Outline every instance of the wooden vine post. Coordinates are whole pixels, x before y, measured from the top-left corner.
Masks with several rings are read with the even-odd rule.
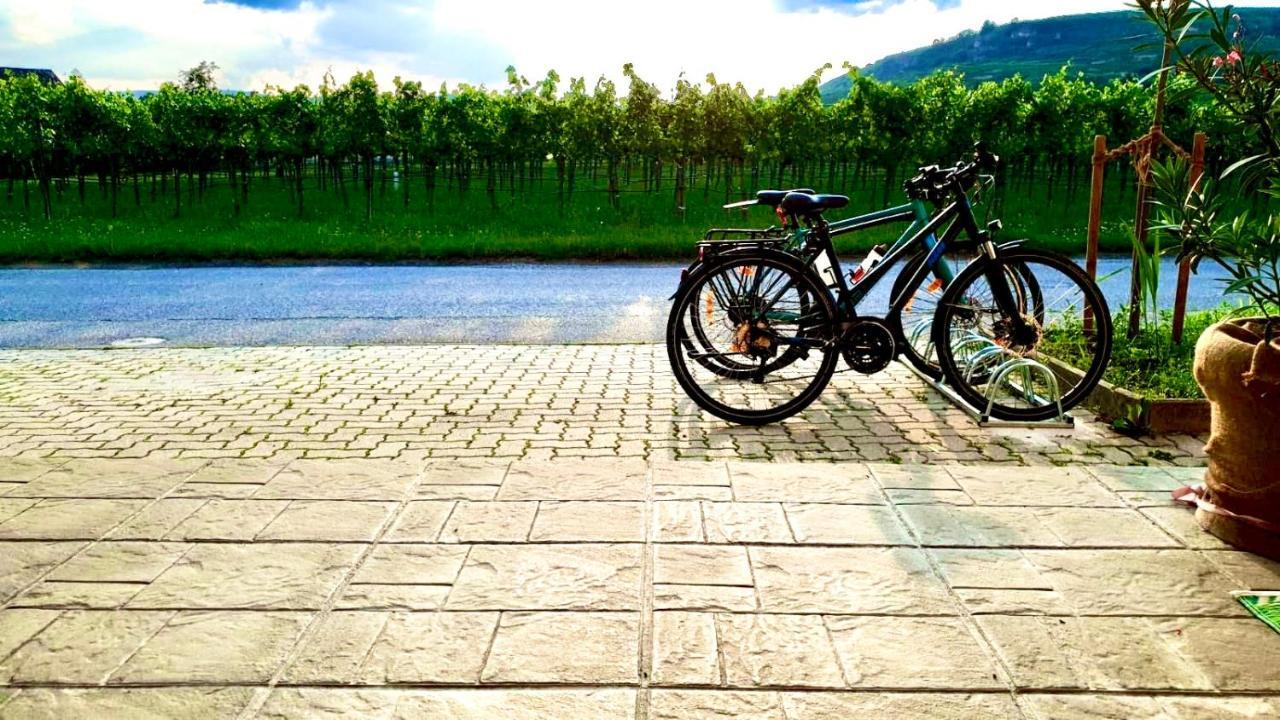
[[[1091,190],[1087,232],[1086,271],[1090,278],[1096,279],[1098,258],[1102,198],[1106,165],[1108,158],[1105,135],[1096,135],[1094,139],[1094,148],[1092,158]],[[1085,332],[1092,332],[1093,326],[1092,307],[1086,307],[1083,320]]]
[[[1172,338],[1175,343],[1181,344],[1183,340],[1187,298],[1190,273],[1190,260],[1185,258],[1180,262],[1179,267],[1172,321]],[[1205,146],[1207,138],[1204,132],[1197,132],[1194,137],[1191,159],[1189,186],[1191,191],[1197,189],[1203,174],[1205,161]]]
[[[1092,159],[1092,181],[1087,231],[1086,270],[1090,277],[1096,280],[1103,189],[1106,164],[1125,156],[1131,157],[1138,179],[1134,229],[1136,242],[1145,245],[1149,227],[1150,166],[1157,150],[1162,146],[1183,159],[1190,159],[1190,189],[1197,188],[1204,171],[1206,136],[1202,131],[1195,134],[1192,154],[1188,153],[1164,134],[1162,127],[1166,90],[1167,71],[1161,73],[1152,125],[1148,133],[1117,148],[1108,151],[1106,136],[1095,135]],[[1179,344],[1183,338],[1190,271],[1189,263],[1184,260],[1179,266],[1172,321],[1172,339]],[[1135,247],[1131,268],[1128,337],[1135,337],[1140,329],[1142,302],[1138,253]],[[1172,46],[1165,44],[1161,68],[1167,68]],[[1093,319],[1086,309],[1083,320],[1085,331],[1093,328]]]
[[[1136,243],[1145,247],[1149,226],[1150,164],[1153,158],[1157,140],[1173,145],[1163,134],[1162,124],[1165,105],[1169,63],[1173,46],[1167,40],[1163,46],[1156,100],[1151,129],[1138,143],[1138,157],[1134,160],[1138,176],[1137,203],[1134,227]],[[1139,333],[1141,321],[1141,289],[1138,251],[1135,247],[1132,261],[1128,337],[1133,338]]]

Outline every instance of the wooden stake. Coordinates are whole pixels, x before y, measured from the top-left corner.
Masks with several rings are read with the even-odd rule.
[[[1177,281],[1172,323],[1172,338],[1175,343],[1182,344],[1183,336],[1190,271],[1190,260],[1185,258],[1180,262]],[[1205,133],[1195,133],[1191,162],[1189,182],[1190,190],[1193,191],[1197,188],[1203,174],[1206,137]]]
[[[1105,135],[1096,135],[1094,139],[1094,147],[1092,159],[1092,179],[1087,234],[1086,271],[1091,279],[1096,280],[1097,274],[1098,252],[1102,199],[1107,149]],[[1092,332],[1093,320],[1091,308],[1086,307],[1083,320],[1085,333]]]

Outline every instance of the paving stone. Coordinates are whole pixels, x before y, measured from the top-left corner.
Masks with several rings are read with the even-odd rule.
[[[636,691],[628,689],[512,689],[422,690],[303,688],[278,688],[273,692],[260,714],[264,718],[280,720],[287,718],[338,718],[351,717],[404,720],[427,718],[446,720],[488,720],[495,718],[514,720],[550,720],[554,718],[589,718],[593,720],[635,720]]]
[[[370,650],[390,618],[390,614],[367,612],[333,612],[323,617],[317,626],[304,641],[299,653],[282,675],[281,682],[285,684],[351,684],[360,682],[360,670]]]
[[[653,615],[653,683],[660,685],[717,685],[721,683],[716,640],[715,616],[710,613],[672,612],[658,612]]]
[[[352,583],[345,588],[341,597],[335,601],[334,608],[341,610],[437,610],[442,609],[451,589],[449,585],[409,584],[360,584]]]
[[[0,610],[0,660],[4,659],[45,628],[59,616],[59,611],[40,609],[10,609]]]
[[[440,535],[456,504],[452,501],[415,501],[407,503],[384,538],[388,542],[435,542]]]
[[[1019,688],[1079,688],[1095,690],[1274,690],[1280,679],[1269,665],[1257,662],[1274,642],[1269,629],[1247,619],[1191,618],[1083,617],[1077,618],[984,616],[977,619],[1009,667]]]
[[[703,501],[701,505],[703,522],[708,543],[792,543],[794,539],[785,517],[781,504],[764,502],[740,502],[728,503]]]
[[[588,461],[558,461],[554,463],[542,463],[531,461],[519,461],[512,464],[498,496],[498,500],[589,500],[640,501],[645,499],[647,467],[643,461],[598,459]]]
[[[1260,697],[1132,696],[1078,694],[1067,695],[1035,694],[1023,696],[1031,717],[1037,720],[1077,720],[1103,718],[1146,720],[1240,720],[1273,717],[1278,714],[1278,705],[1275,699]]]
[[[144,500],[91,499],[48,499],[40,502],[0,524],[0,539],[51,540],[97,539],[141,509],[148,503]]]
[[[732,488],[725,486],[695,485],[663,485],[654,487],[654,498],[658,500],[695,500],[732,501],[733,497]]]
[[[1187,510],[1186,506],[1173,503],[1170,491],[1120,491],[1116,493],[1131,507],[1137,508],[1158,507],[1180,507]]]
[[[1028,550],[1024,554],[1040,573],[1067,601],[1075,612],[1083,614],[1116,615],[1165,615],[1244,614],[1243,609],[1227,594],[1232,583],[1197,552],[1184,550]]]
[[[499,618],[498,613],[396,613],[391,616],[370,651],[362,672],[362,681],[375,684],[398,683],[456,683],[470,684],[477,683]]]
[[[655,584],[653,588],[654,594],[654,605],[655,609],[748,612],[756,611],[758,607],[755,589],[751,587],[715,585],[679,585]]]
[[[608,542],[641,542],[645,539],[644,512],[643,502],[616,502],[552,501],[541,503],[528,540],[535,542],[564,542],[585,541]]]
[[[730,487],[728,468],[724,462],[683,462],[657,461],[652,464],[652,477],[655,486],[666,485],[714,487],[715,486]]]
[[[782,465],[767,463],[742,463],[730,462],[729,471],[736,501],[817,502],[881,504],[883,499],[866,465],[841,463],[835,464]]]
[[[1280,699],[1272,697],[1194,697],[1163,696],[1155,699],[1165,710],[1180,720],[1242,720],[1280,716]]]
[[[45,580],[10,602],[12,607],[90,609],[117,609],[123,606],[145,587],[145,583],[99,582],[63,582]]]
[[[364,550],[363,546],[307,543],[274,543],[270,544],[199,544],[156,579],[129,603],[130,608],[191,608],[318,609]]]
[[[654,549],[654,582],[661,584],[706,585],[727,585],[752,586],[753,582],[746,548],[737,546],[665,545],[657,545]]]
[[[238,541],[249,541],[254,539],[278,516],[288,507],[289,502],[284,500],[227,500],[215,499],[209,501],[183,520],[165,535],[165,539],[206,541],[211,540]]]
[[[358,718],[372,720],[389,720],[396,715],[397,704],[406,698],[408,691],[383,688],[356,689],[352,688],[304,688],[277,686],[272,692],[256,717],[266,720],[298,720],[302,718],[321,718],[327,720],[338,720],[344,718]]]
[[[943,466],[914,465],[870,464],[869,468],[882,487],[889,489],[946,490],[960,490],[960,486]]]
[[[234,720],[250,702],[255,691],[247,687],[169,687],[165,688],[121,688],[99,689],[65,688],[52,689],[36,688],[23,690],[19,696],[3,708],[4,718],[61,720],[67,718],[127,718],[131,720],[168,720],[172,718],[200,718],[204,720]]]
[[[860,545],[906,545],[913,544],[908,533],[890,508],[882,506],[820,504],[812,503],[797,504],[789,503],[784,505],[784,510],[797,542],[804,544]]]
[[[502,484],[510,463],[506,461],[470,459],[461,461],[439,462],[430,462],[423,466],[419,491],[422,485],[481,485],[498,486]]]
[[[635,683],[638,675],[639,616],[634,613],[606,613],[592,612],[570,613],[533,612],[529,613],[504,613],[482,674],[484,683],[562,683],[605,684]]]
[[[925,546],[1022,547],[1100,546],[1105,547],[1179,547],[1176,542],[1136,511],[1125,509],[1093,508],[1024,508],[977,506],[920,505],[904,507],[900,511]]]
[[[0,602],[5,602],[53,568],[84,547],[85,543],[75,542],[43,542],[38,544],[22,542],[0,542]]]
[[[1201,528],[1196,520],[1194,509],[1184,506],[1165,505],[1160,507],[1144,507],[1139,511],[1152,522],[1174,538],[1183,546],[1192,548],[1214,550],[1227,550],[1232,547]]]
[[[389,502],[360,502],[344,501],[301,500],[293,501],[258,534],[257,540],[298,540],[368,542],[374,540],[378,532],[390,516],[395,506]]]
[[[719,455],[735,460],[743,456],[847,462],[851,457],[901,458],[923,466],[992,456],[1014,464],[1045,466],[1064,460],[1148,463],[1152,449],[1175,450],[1178,462],[1203,463],[1203,437],[1122,438],[1079,409],[1073,432],[979,428],[932,393],[916,376],[895,365],[873,378],[840,373],[820,400],[786,424],[729,430],[692,409],[670,373],[662,344],[551,346],[421,346],[157,349],[125,353],[93,350],[0,350],[8,369],[4,391],[23,402],[10,404],[0,422],[0,454],[52,455],[55,463],[84,450],[49,418],[69,418],[89,437],[110,437],[120,453],[155,458],[185,454],[241,453],[251,458],[287,461],[305,452],[338,457],[343,454],[393,454],[416,472],[429,462],[422,479],[428,483],[435,465],[442,482],[495,482],[496,471],[462,473],[458,460],[504,463],[508,458],[591,452],[651,459]],[[530,497],[521,499],[591,499],[642,500],[640,493],[602,498],[592,491],[592,497]],[[302,486],[302,492],[331,492],[327,485]],[[394,500],[398,497],[348,497],[352,499]],[[283,499],[338,499],[309,496]]]
[[[0,683],[20,683],[100,684],[169,620],[173,613],[157,612],[67,611],[6,658],[0,661]]]
[[[245,483],[238,484],[226,483],[187,482],[172,491],[167,497],[172,498],[241,499],[247,499],[251,497],[260,489],[261,485]]]
[[[203,462],[148,458],[144,459],[113,460],[99,459],[73,459],[34,478],[22,487],[9,493],[9,497],[92,498],[134,498],[147,499],[156,498],[178,485],[202,466]]]
[[[1,523],[21,513],[39,502],[39,499],[10,499],[0,498],[0,523]]]
[[[716,618],[721,656],[728,685],[734,687],[844,687],[844,682],[837,658],[822,618],[814,615],[719,614]]]
[[[940,718],[951,720],[993,720],[997,718],[1020,718],[1021,714],[1009,696],[1005,694],[978,693],[974,694],[944,693],[788,693],[781,693],[781,700],[786,713],[786,720],[835,720],[839,718],[892,718],[896,720],[934,720]]]
[[[442,542],[524,542],[528,537],[538,510],[538,503],[531,501],[503,502],[470,502],[464,501],[457,504],[449,518],[440,537]]]
[[[903,489],[889,488],[885,492],[891,503],[898,506],[911,505],[927,505],[938,504],[966,506],[975,504],[967,494],[960,490]]]
[[[453,545],[402,544],[381,544],[374,548],[355,575],[353,582],[360,583],[395,584],[451,584],[457,576],[467,555],[468,547]]]
[[[876,617],[828,617],[827,623],[848,684],[876,688],[931,688],[1000,689],[1005,687],[993,659],[958,618]]]
[[[213,611],[179,613],[113,674],[109,682],[115,684],[154,683],[265,683],[279,669],[310,619],[310,613]],[[117,613],[126,617],[137,613]]]
[[[993,473],[988,467],[950,466],[949,471],[965,491],[978,505],[1004,505],[1027,506],[1033,505],[1074,507],[1083,506],[1104,507],[1121,505],[1120,501],[1095,479],[1082,469],[1070,468],[1010,468],[1007,472]]]
[[[769,612],[948,614],[954,611],[943,584],[933,573],[924,554],[919,550],[904,548],[821,548],[753,547],[750,551],[755,580],[763,609]]]
[[[1176,478],[1162,468],[1135,466],[1094,466],[1086,469],[1107,487],[1116,491],[1164,491],[1166,496],[1171,491],[1187,483]]]
[[[701,504],[694,501],[660,501],[652,503],[652,539],[659,542],[702,542],[705,538],[703,529]]]
[[[1232,589],[1251,589],[1272,590],[1280,588],[1280,562],[1263,558],[1248,552],[1222,551],[1220,552],[1205,552],[1200,555],[1233,581]]]
[[[653,720],[696,720],[704,718],[734,718],[738,720],[787,720],[778,692],[768,691],[706,690],[690,690],[656,689],[651,694],[650,709]]]
[[[41,458],[28,458],[2,457],[0,461],[0,482],[23,484],[29,482],[66,462],[65,459],[52,460]]]
[[[417,486],[414,492],[415,498],[420,499],[477,501],[493,501],[496,497],[499,488],[495,485],[424,485]]]
[[[288,464],[288,460],[278,459],[256,459],[235,458],[233,459],[215,459],[199,468],[187,478],[187,483],[245,485],[243,484],[262,485],[268,482]]]
[[[1089,508],[1040,508],[1033,511],[1036,517],[1069,547],[1178,547],[1181,545],[1142,514],[1132,510]]]
[[[417,480],[421,468],[415,463],[392,460],[359,459],[341,460],[295,460],[273,477],[255,496],[260,499],[301,499],[376,500],[393,501],[401,499]]]
[[[87,548],[57,568],[48,576],[49,580],[150,583],[179,559],[191,546],[185,543],[106,542],[101,542]]]
[[[1020,550],[998,549],[934,549],[929,551],[936,559],[948,584],[953,588],[986,588],[1051,590],[1052,586],[1024,556]]]
[[[1072,609],[1064,595],[1054,590],[1048,590],[1013,588],[956,588],[955,592],[970,613],[977,615],[986,614],[1009,615],[1071,615]]]
[[[1226,692],[1249,692],[1264,691],[1273,695],[1280,690],[1280,675],[1273,660],[1277,651],[1277,638],[1274,632],[1253,618],[1179,618],[1151,620],[1158,634],[1176,648],[1178,654],[1194,663],[1215,689]]]
[[[450,610],[539,610],[562,609],[593,610],[634,610],[639,608],[639,593],[642,547],[634,545],[604,544],[548,545],[512,546],[486,545],[473,546],[446,605]]]
[[[107,534],[107,538],[115,540],[159,540],[167,536],[170,532],[207,503],[206,499],[181,499],[163,498],[147,506],[140,512]]]

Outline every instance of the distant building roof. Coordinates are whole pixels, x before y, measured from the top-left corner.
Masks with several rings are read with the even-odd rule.
[[[17,76],[34,75],[44,82],[54,84],[61,83],[60,79],[52,69],[6,67],[0,66],[0,77],[11,74]]]

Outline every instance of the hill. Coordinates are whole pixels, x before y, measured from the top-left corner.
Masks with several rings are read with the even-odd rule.
[[[956,69],[964,73],[969,84],[1002,79],[1018,74],[1034,81],[1068,63],[1091,79],[1105,81],[1118,77],[1141,77],[1158,68],[1159,51],[1152,28],[1136,10],[1074,15],[996,25],[989,23],[978,31],[967,30],[952,38],[924,47],[886,57],[860,69],[862,73],[886,82],[907,83],[938,70]],[[1248,41],[1272,50],[1280,49],[1280,7],[1270,8],[1244,8],[1239,11],[1246,28]],[[851,80],[844,74],[821,85],[824,101],[833,102],[847,95]]]

